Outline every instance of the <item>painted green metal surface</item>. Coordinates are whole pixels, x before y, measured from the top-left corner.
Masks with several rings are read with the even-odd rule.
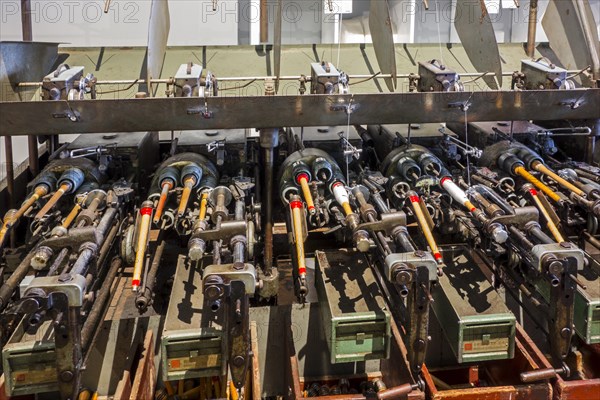
[[[591,271],[586,271],[578,275],[578,279],[586,286],[586,290],[579,286],[575,297],[574,310],[574,320],[576,333],[586,344],[595,344],[600,343],[600,277]]]
[[[385,358],[389,358],[391,334],[390,314],[376,284],[374,276],[364,256],[359,253],[340,251],[319,251],[315,253],[316,263],[316,283],[325,333],[330,351],[330,360],[332,364]]]
[[[226,366],[223,355],[223,341],[222,322],[210,315],[209,307],[204,307],[203,285],[200,270],[195,263],[190,262],[182,254],[179,258],[171,297],[160,344],[161,350],[162,379],[167,381],[224,375]]]
[[[443,270],[444,274],[439,280],[439,286],[433,289],[432,293],[434,298],[432,308],[459,363],[507,359],[514,357],[516,318],[508,309],[499,295],[476,264],[466,253],[466,249],[460,247],[443,249],[442,254],[446,264]]]

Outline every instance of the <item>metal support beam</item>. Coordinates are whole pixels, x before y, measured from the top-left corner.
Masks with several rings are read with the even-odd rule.
[[[523,120],[600,119],[600,89],[576,89],[572,90],[557,90],[510,92],[500,91],[478,92],[363,94],[353,95],[332,95],[222,97],[207,98],[205,103],[193,98],[149,98],[145,99],[21,102],[0,102],[0,136],[65,134],[119,132],[253,128],[265,129],[292,126],[344,126],[348,124],[347,112],[351,112],[351,124],[382,124],[456,122],[474,121]],[[469,105],[466,113],[464,105]]]

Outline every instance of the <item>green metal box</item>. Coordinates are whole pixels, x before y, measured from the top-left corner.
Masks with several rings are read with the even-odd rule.
[[[171,297],[161,338],[161,357],[163,380],[167,381],[224,375],[226,371],[226,363],[222,329],[223,323],[220,319],[220,313],[212,313],[204,303],[202,276],[200,270],[202,262],[197,263],[189,261],[186,256],[180,255],[178,261]]]
[[[391,316],[376,283],[375,278],[364,255],[357,252],[337,250],[339,251],[319,251],[315,253],[316,284],[325,333],[330,351],[331,364],[389,358],[391,329],[390,322]]]
[[[586,286],[586,290],[578,286],[574,302],[574,322],[576,332],[585,343],[590,344],[595,344],[600,343],[600,278],[596,275],[591,277],[592,271],[587,271],[591,275],[582,274],[578,274],[577,278]]]
[[[2,348],[2,361],[7,393],[10,396],[16,396],[58,391],[55,350],[54,333],[50,321],[45,322],[33,332],[25,332],[23,321],[21,321],[6,345]]]
[[[516,318],[508,309],[499,295],[491,285],[484,274],[463,247],[451,247],[443,249],[442,254],[445,262],[444,273],[439,279],[439,285],[433,289],[433,301],[432,308],[459,363],[486,361],[513,358],[515,347]]]

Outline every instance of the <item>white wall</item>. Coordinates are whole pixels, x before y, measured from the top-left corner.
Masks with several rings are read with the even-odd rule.
[[[146,46],[151,0],[112,0],[109,13],[103,14],[104,0],[31,0],[34,40],[63,42],[75,46]],[[168,44],[172,46],[195,45],[229,45],[258,43],[258,0],[216,0],[217,10],[212,11],[213,0],[169,0],[171,31]],[[391,13],[396,26],[396,39],[400,42],[434,43],[439,42],[457,42],[458,38],[452,24],[454,0],[429,0],[430,9],[425,11],[423,0],[389,0]],[[333,40],[338,25],[332,17],[322,15],[323,0],[283,0],[283,43],[288,44],[313,43]],[[526,41],[529,0],[519,0],[520,8],[514,8],[514,0],[486,0],[499,42],[521,42]],[[0,40],[21,40],[20,0],[0,0]],[[369,9],[369,0],[353,0],[353,13],[344,15],[344,20],[365,18]],[[541,19],[549,0],[539,0],[539,12],[538,41],[546,41],[546,36],[541,26]],[[590,0],[591,5],[600,31],[600,0]],[[271,41],[274,22],[274,9],[276,0],[269,0]],[[342,35],[354,42],[371,41],[359,35]]]

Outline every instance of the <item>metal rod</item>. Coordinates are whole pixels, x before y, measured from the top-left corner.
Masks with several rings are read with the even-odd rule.
[[[63,262],[65,258],[68,254],[69,253],[69,249],[67,248],[63,248],[51,266],[48,271],[48,276],[53,276]]]
[[[7,188],[9,199],[9,208],[14,208],[15,204],[14,181],[14,162],[13,157],[12,138],[9,136],[5,136],[5,145],[6,167],[6,176]]]
[[[271,79],[276,79],[276,76],[270,76],[250,76],[228,77],[219,77],[217,81],[221,82],[263,81]],[[392,74],[356,74],[354,75],[348,75],[349,80],[356,80],[372,78],[373,79],[388,79],[392,77]],[[131,79],[126,80],[98,80],[95,85],[131,85],[139,82],[139,80]],[[492,71],[484,74],[480,73],[461,73],[460,77],[474,77],[497,76]],[[19,82],[16,87],[41,87],[44,82]],[[149,81],[153,84],[172,84],[172,79],[150,79]],[[300,79],[301,75],[290,75],[286,76],[280,76],[278,80],[295,81]],[[403,79],[408,79],[413,76],[410,74],[397,74],[396,77]],[[581,72],[578,70],[568,70],[567,73],[570,74]],[[502,76],[512,76],[512,72],[507,72],[502,74]]]
[[[578,188],[560,176],[540,162],[538,161],[532,165],[533,169],[549,177],[565,188],[580,196],[585,197],[586,195],[584,191]]]
[[[67,191],[71,190],[71,183],[63,183],[60,187],[36,215],[34,219],[39,220],[43,218],[54,206]]]
[[[430,248],[438,264],[442,264],[443,263],[441,254],[440,253],[436,242],[430,229],[426,219],[423,211],[421,208],[420,199],[416,192],[409,192],[408,195],[412,205],[415,216]]]
[[[538,0],[530,0],[529,16],[528,25],[527,50],[527,55],[532,58],[535,56],[535,48],[536,34],[538,19]]]
[[[587,232],[583,232],[583,235],[584,237],[591,245],[600,250],[600,240],[597,239],[593,236]]]
[[[537,207],[540,211],[546,220],[548,228],[557,242],[560,243],[566,242],[565,241],[557,226],[555,225],[546,208],[538,196],[537,192],[534,188],[530,186],[531,188],[529,192],[533,199]]]
[[[35,253],[34,251],[31,251],[13,272],[0,288],[0,312],[4,309],[8,303],[14,291],[19,284],[27,274],[30,269],[30,265]]]
[[[269,25],[268,14],[269,16],[268,7],[268,0],[260,0],[260,43],[264,43],[268,42],[269,38]]]
[[[39,155],[37,137],[34,135],[28,135],[28,138],[29,170],[32,176],[37,176],[39,172]]]
[[[89,344],[99,320],[103,312],[105,304],[109,297],[112,284],[116,276],[122,265],[122,259],[119,257],[114,257],[112,261],[108,272],[100,289],[96,299],[92,308],[90,311],[81,331],[81,338],[82,348],[84,352],[88,349]]]
[[[546,185],[540,181],[532,175],[522,166],[519,166],[514,169],[515,174],[520,176],[532,184],[540,190],[554,201],[560,204],[563,200],[558,194]]]
[[[166,245],[166,241],[162,240],[157,247],[155,252],[153,258],[148,274],[144,283],[144,289],[140,292],[136,299],[136,306],[140,311],[144,312],[147,308],[152,302],[155,282],[158,269]]]
[[[22,32],[23,42],[30,42],[33,40],[32,31],[31,7],[30,0],[21,0],[21,12],[22,28]]]
[[[279,144],[279,129],[266,129],[260,131],[260,145],[263,149],[264,158],[263,162],[264,172],[263,186],[264,194],[262,198],[264,206],[264,272],[267,277],[272,275],[273,260],[273,197],[275,149]]]

